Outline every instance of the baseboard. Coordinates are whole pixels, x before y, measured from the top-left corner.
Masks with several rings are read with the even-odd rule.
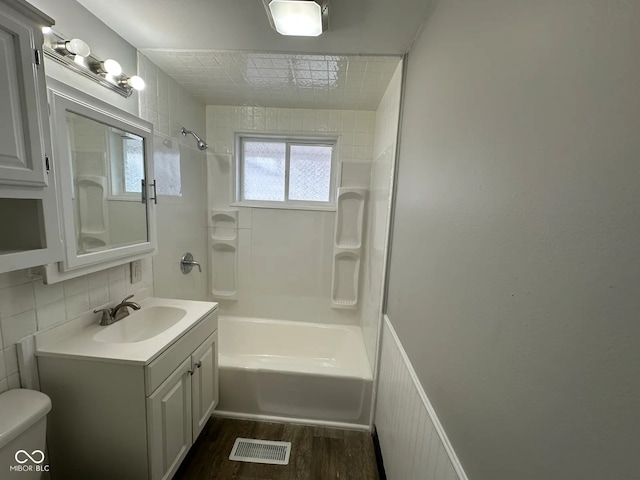
[[[362,431],[371,431],[369,425],[365,425],[339,422],[325,421],[312,419],[283,417],[264,415],[248,414],[236,412],[214,410],[212,416],[216,417],[231,418],[266,422],[285,423],[304,425],[309,425],[333,428],[337,428]]]

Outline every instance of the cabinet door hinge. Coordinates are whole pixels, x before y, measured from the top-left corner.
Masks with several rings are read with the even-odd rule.
[[[45,156],[45,167],[47,172],[51,171],[50,170],[50,161],[48,156]]]
[[[39,49],[35,49],[34,53],[35,57],[35,63],[36,65],[40,65],[41,63],[41,55]]]

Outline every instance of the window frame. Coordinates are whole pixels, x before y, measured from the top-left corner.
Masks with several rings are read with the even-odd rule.
[[[235,150],[232,177],[232,192],[231,206],[300,210],[336,211],[336,193],[341,172],[341,162],[339,162],[339,137],[335,135],[330,136],[320,135],[272,134],[253,132],[237,132],[235,136]],[[243,142],[252,141],[286,143],[285,172],[285,197],[284,201],[274,200],[249,200],[242,198],[244,154]],[[329,194],[329,201],[325,202],[291,200],[288,198],[290,173],[290,151],[292,145],[323,146],[331,146],[332,148]]]

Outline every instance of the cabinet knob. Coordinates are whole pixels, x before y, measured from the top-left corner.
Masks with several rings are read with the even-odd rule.
[[[188,370],[189,375],[192,375],[190,376],[194,375],[195,372],[192,370]]]
[[[201,368],[202,364],[202,362],[200,361],[196,363],[195,362],[195,366],[198,368]]]

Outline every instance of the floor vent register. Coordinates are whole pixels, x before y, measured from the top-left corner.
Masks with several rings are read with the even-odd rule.
[[[281,465],[288,465],[291,449],[291,442],[270,441],[242,438],[237,438],[232,449],[229,459],[231,460],[252,463],[257,463]]]

